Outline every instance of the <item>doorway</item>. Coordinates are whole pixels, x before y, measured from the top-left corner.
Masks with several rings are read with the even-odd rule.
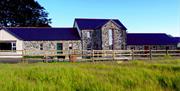
[[[149,46],[144,46],[144,50],[149,50]]]
[[[145,54],[149,53],[149,46],[144,46],[144,52]]]

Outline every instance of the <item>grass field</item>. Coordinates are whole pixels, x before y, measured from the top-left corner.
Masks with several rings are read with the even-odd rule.
[[[180,60],[162,60],[160,61],[140,61],[118,62],[109,62],[87,63],[42,63],[28,64],[24,63],[16,64],[0,64],[0,91],[180,91]]]

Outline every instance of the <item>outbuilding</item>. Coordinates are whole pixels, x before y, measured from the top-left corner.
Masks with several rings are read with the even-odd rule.
[[[59,50],[57,51],[66,50],[80,50],[81,48],[81,42],[80,37],[76,28],[4,28],[0,29],[0,50],[6,51],[7,50],[10,52],[8,53],[13,53],[22,54],[22,50],[32,50],[31,54],[42,54],[42,50],[47,52],[46,53],[46,54],[50,54],[54,53],[50,50]],[[58,53],[62,53],[63,55],[63,51]]]
[[[151,50],[149,49],[156,50],[175,50],[177,49],[177,45],[178,43],[175,39],[175,38],[171,36],[164,33],[128,33],[127,36],[127,48],[128,50],[132,49],[137,50]]]

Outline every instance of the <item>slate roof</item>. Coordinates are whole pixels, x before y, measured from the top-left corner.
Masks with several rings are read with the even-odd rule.
[[[174,37],[175,41],[178,41],[176,42],[180,43],[180,37]]]
[[[175,45],[179,42],[175,41],[175,38],[166,34],[162,33],[128,33],[127,36],[127,45]]]
[[[46,41],[50,40],[48,41],[63,40],[80,40],[80,37],[76,28],[6,28],[5,30],[7,31],[16,37],[22,40],[27,41]]]
[[[75,23],[76,21],[80,30],[87,30],[92,29],[92,30],[101,28],[101,27],[111,20],[115,22],[122,30],[127,30],[127,28],[117,19],[89,19],[77,18],[76,20],[75,18]]]

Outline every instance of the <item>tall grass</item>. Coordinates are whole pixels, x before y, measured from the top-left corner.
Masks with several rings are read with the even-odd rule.
[[[115,62],[110,62],[88,63],[46,63],[24,64],[0,64],[0,91],[180,91],[180,60],[163,60],[161,61],[138,61],[124,62],[119,64]]]

